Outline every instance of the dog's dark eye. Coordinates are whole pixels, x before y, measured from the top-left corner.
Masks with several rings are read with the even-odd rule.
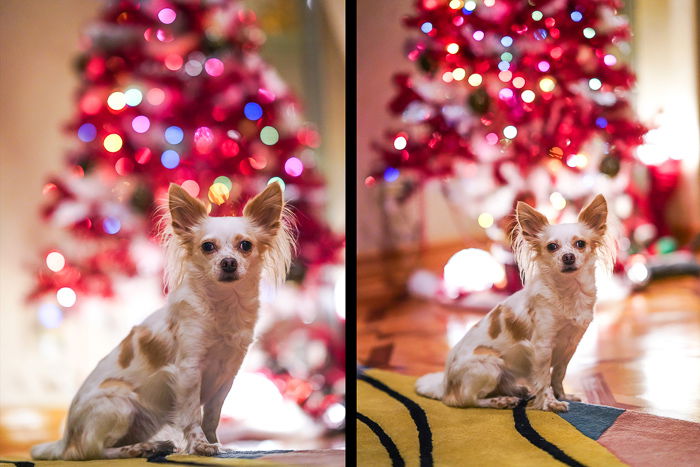
[[[243,240],[239,245],[241,250],[246,252],[251,251],[252,247],[253,246],[251,242]]]
[[[559,247],[558,244],[554,243],[548,243],[546,247],[548,251],[552,252],[556,251]]]
[[[204,252],[211,252],[215,250],[216,249],[216,245],[214,243],[210,242],[204,242],[201,247]]]
[[[580,249],[584,248],[586,246],[586,242],[582,240],[579,240],[575,242],[575,246]]]

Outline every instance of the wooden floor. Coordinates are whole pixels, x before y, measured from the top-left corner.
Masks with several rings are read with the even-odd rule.
[[[697,278],[685,277],[654,282],[645,290],[617,303],[599,308],[571,363],[564,383],[566,392],[579,395],[586,402],[608,405],[691,421],[700,422],[700,282]],[[388,305],[376,306],[362,301],[358,313],[358,362],[363,365],[415,375],[441,370],[448,350],[486,312],[454,308],[411,298],[403,298]]]

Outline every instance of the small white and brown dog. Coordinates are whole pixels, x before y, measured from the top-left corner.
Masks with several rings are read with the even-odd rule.
[[[593,309],[596,301],[595,266],[598,260],[609,273],[614,261],[614,244],[607,221],[608,210],[605,198],[599,194],[580,212],[577,223],[550,225],[546,217],[525,203],[519,202],[516,208],[516,223],[511,236],[516,261],[520,269],[524,288],[509,297],[493,309],[473,327],[466,334],[449,353],[444,372],[428,374],[416,380],[416,390],[420,395],[441,400],[448,406],[469,407],[512,408],[523,398],[531,397],[530,408],[552,411],[568,411],[568,403],[562,399],[581,400],[565,393],[562,384],[568,364],[593,317]]]
[[[79,389],[71,404],[62,440],[34,446],[31,451],[32,458],[75,460],[143,457],[158,452],[171,452],[176,448],[172,440],[157,440],[156,434],[167,426],[182,434],[187,454],[214,455],[220,450],[216,433],[222,405],[252,341],[259,308],[259,284],[264,273],[277,284],[284,280],[291,261],[294,245],[291,222],[280,185],[274,182],[246,204],[241,217],[209,217],[205,205],[175,184],[170,185],[164,236],[166,251],[166,278],[169,292],[166,305],[152,314],[132,330],[124,340],[100,362]]]

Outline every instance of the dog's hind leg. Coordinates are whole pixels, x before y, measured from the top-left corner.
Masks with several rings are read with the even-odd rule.
[[[114,395],[110,396],[102,395],[97,396],[76,405],[75,410],[71,411],[67,425],[66,446],[62,456],[62,460],[87,460],[104,458],[104,449],[113,446],[122,438],[126,436],[134,418],[134,405],[128,396]]]
[[[141,457],[149,457],[155,454],[170,454],[174,452],[175,446],[172,441],[154,441],[152,442],[143,442],[119,447],[105,448],[103,451],[103,458],[108,459],[117,459]]]
[[[109,448],[135,446],[131,451],[127,449],[120,451],[121,454],[147,452],[151,446],[136,446],[145,442],[160,428],[154,418],[139,402],[139,397],[125,381],[108,379],[92,394],[86,394],[82,401],[77,401],[71,409],[67,425],[66,445],[62,458],[66,460],[83,460],[108,458],[120,454]]]
[[[501,408],[511,408],[517,405],[519,398],[515,396],[495,394],[503,373],[503,360],[499,357],[488,355],[479,355],[459,362],[459,366],[448,368],[445,380],[445,392],[442,400],[446,405],[456,407],[478,407]]]

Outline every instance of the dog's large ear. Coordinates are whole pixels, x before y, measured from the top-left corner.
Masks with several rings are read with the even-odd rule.
[[[274,234],[280,228],[280,221],[284,206],[284,202],[282,189],[279,183],[273,182],[267,186],[267,188],[256,196],[245,205],[243,212],[244,216],[250,219],[256,225]]]
[[[188,194],[181,186],[171,183],[169,187],[168,198],[169,196],[169,209],[171,218],[171,222],[174,233],[181,236],[186,235],[191,232],[193,227],[207,217],[207,211],[205,206],[202,202]]]
[[[518,224],[524,238],[529,241],[533,241],[537,239],[539,234],[549,225],[547,218],[542,214],[527,204],[519,201],[516,207],[516,215]]]
[[[602,194],[598,194],[580,213],[578,217],[578,221],[584,224],[598,234],[601,235],[605,234],[606,229],[608,209],[606,201]]]

